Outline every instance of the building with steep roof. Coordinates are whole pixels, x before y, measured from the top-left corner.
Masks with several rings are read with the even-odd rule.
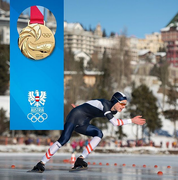
[[[166,27],[161,29],[161,33],[162,39],[166,44],[167,58],[167,59],[170,63],[172,65],[175,67],[178,67],[178,12],[168,24]]]

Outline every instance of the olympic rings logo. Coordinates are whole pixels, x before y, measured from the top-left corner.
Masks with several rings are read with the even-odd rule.
[[[27,115],[27,118],[33,122],[33,123],[37,122],[37,121],[41,123],[48,118],[48,115],[45,113],[41,114],[37,113],[34,114],[30,113]]]
[[[45,38],[49,38],[53,35],[50,33],[42,33],[42,36]]]

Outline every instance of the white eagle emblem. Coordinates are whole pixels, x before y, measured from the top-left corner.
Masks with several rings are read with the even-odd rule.
[[[37,89],[34,94],[34,91],[29,91],[28,96],[28,100],[30,103],[30,105],[35,105],[33,106],[38,107],[42,105],[44,106],[44,105],[46,101],[45,98],[46,100],[46,92],[45,91],[41,91],[41,95],[39,97],[39,92]]]

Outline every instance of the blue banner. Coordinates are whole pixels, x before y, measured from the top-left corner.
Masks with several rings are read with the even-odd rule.
[[[64,79],[63,56],[64,56],[63,51],[63,0],[52,0],[48,1],[42,0],[34,0],[26,1],[16,0],[10,2],[10,130],[62,130],[64,122],[63,112],[64,104],[64,88],[63,84]],[[55,42],[55,46],[51,54],[43,59],[37,60],[31,59],[23,54],[18,46],[19,34],[17,30],[17,25],[18,19],[21,13],[27,8],[33,6],[40,6],[44,7],[48,9],[52,12],[55,17],[57,25],[56,31],[54,36]],[[43,35],[46,36],[45,32]]]

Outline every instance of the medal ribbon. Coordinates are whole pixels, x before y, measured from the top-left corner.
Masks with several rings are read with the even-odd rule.
[[[31,6],[30,11],[30,24],[35,24],[35,23],[44,25],[44,7],[43,9],[39,6]]]

